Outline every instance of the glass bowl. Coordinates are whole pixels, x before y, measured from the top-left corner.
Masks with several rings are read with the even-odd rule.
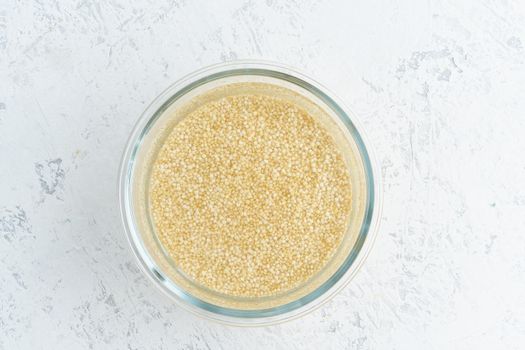
[[[365,259],[375,238],[381,209],[379,174],[364,134],[353,113],[325,88],[314,80],[290,68],[269,62],[239,61],[207,67],[183,78],[161,93],[146,109],[139,119],[130,136],[121,162],[119,180],[119,195],[121,216],[128,240],[140,267],[155,285],[179,305],[200,316],[224,323],[243,326],[275,324],[301,316],[317,308],[332,297],[351,280]],[[349,172],[352,185],[352,207],[347,231],[337,251],[323,269],[303,284],[282,294],[258,298],[236,297],[221,294],[194,283],[183,274],[165,251],[157,238],[148,210],[148,188],[150,169],[158,151],[175,124],[191,111],[208,101],[228,95],[243,93],[255,85],[275,87],[265,93],[283,96],[318,116],[318,120],[329,131],[340,148]]]

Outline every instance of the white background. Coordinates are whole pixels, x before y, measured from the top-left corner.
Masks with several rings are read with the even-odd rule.
[[[144,0],[22,1],[2,0],[0,12],[0,349],[350,349],[524,349],[525,343],[525,7],[524,1],[387,1],[277,1]],[[384,214],[377,242],[363,269],[348,287],[325,307],[302,319],[274,327],[243,330],[209,323],[183,311],[154,289],[137,269],[119,221],[116,190],[118,163],[129,132],[145,106],[166,87],[184,75],[205,65],[238,58],[268,59],[295,66],[323,82],[345,100],[360,117],[378,155],[384,183]]]

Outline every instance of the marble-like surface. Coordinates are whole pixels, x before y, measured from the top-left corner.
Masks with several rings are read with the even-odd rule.
[[[274,0],[258,1],[149,0],[5,1],[0,6],[0,349],[247,349],[256,347],[267,349],[524,349],[525,339],[525,5],[523,0],[491,1],[383,1]],[[138,270],[123,234],[117,208],[117,166],[129,132],[145,105],[176,79],[202,66],[236,58],[262,58],[290,64],[316,77],[342,97],[358,113],[372,141],[381,164],[384,187],[384,213],[378,239],[366,265],[351,284],[329,304],[303,319],[274,327],[250,329],[231,328],[201,320],[179,308],[153,288]]]

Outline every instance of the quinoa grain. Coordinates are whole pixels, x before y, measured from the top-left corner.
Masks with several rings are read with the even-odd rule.
[[[337,147],[328,132],[310,115],[290,102],[272,97],[252,94],[225,97],[205,104],[188,115],[176,125],[161,148],[153,165],[149,187],[150,214],[158,237],[165,250],[181,271],[197,283],[215,291],[233,296],[258,297],[278,294],[297,287],[321,270],[335,253],[346,231],[351,207],[351,185],[347,167]]]

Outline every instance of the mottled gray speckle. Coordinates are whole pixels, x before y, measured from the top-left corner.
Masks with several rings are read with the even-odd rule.
[[[362,337],[357,337],[357,338],[351,341],[351,348],[353,349],[360,350],[365,348],[365,345],[367,341],[367,337],[365,336],[360,336]]]
[[[105,301],[106,304],[112,307],[115,307],[116,305],[113,295],[111,295],[113,294],[109,295]]]
[[[27,287],[24,282],[22,278],[19,273],[12,273],[12,276],[20,288],[27,289]]]
[[[14,209],[10,209],[4,208],[0,213],[0,233],[5,240],[9,243],[16,239],[21,239],[31,232],[31,226],[28,219],[27,215],[24,209],[17,205]]]
[[[521,50],[523,48],[521,40],[517,37],[513,36],[507,40],[507,44],[511,47],[517,50]]]
[[[448,69],[444,69],[438,76],[437,79],[443,81],[450,81],[451,74],[451,70],[447,68]]]
[[[486,254],[490,254],[492,247],[495,241],[498,236],[494,234],[489,236],[489,241],[485,246],[485,252]]]
[[[446,58],[450,56],[450,51],[446,48],[440,50],[422,51],[417,51],[412,53],[410,58],[402,60],[402,61],[398,66],[396,70],[400,75],[408,70],[418,70],[421,66],[423,62],[430,60],[436,60]]]
[[[58,198],[61,199],[62,194],[60,192],[64,189],[65,172],[62,166],[62,158],[57,158],[52,160],[48,160],[41,163],[35,163],[35,171],[38,177],[38,179],[43,194],[48,195],[54,195]]]

